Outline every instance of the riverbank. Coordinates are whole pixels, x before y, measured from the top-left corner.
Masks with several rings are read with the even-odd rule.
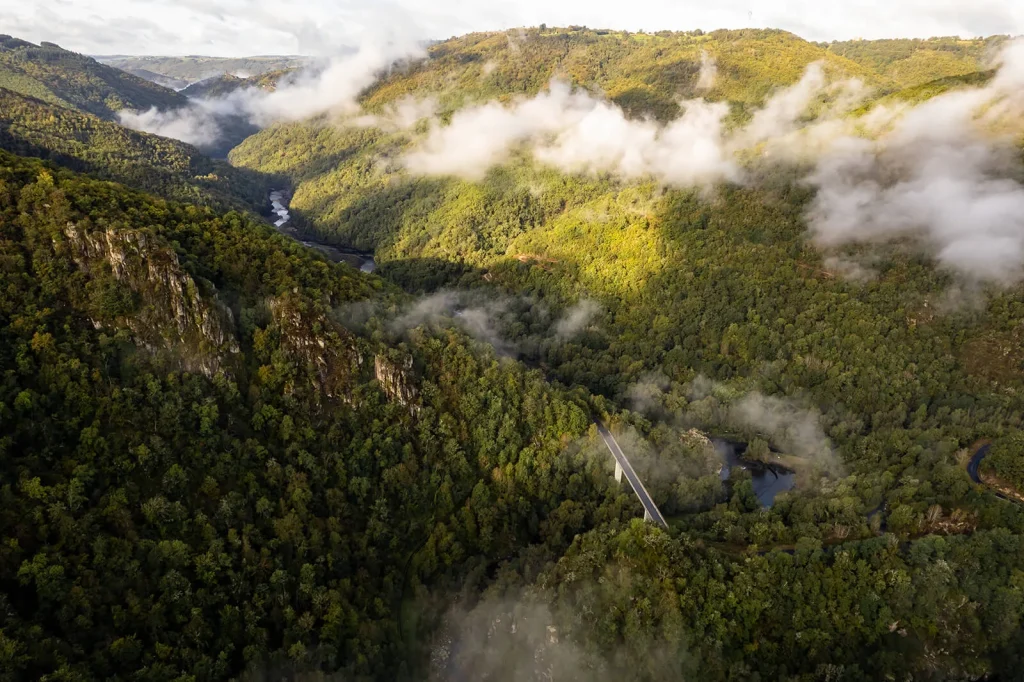
[[[1014,503],[1024,505],[1024,495],[994,476],[990,475],[982,477],[980,469],[981,464],[992,448],[992,441],[984,440],[973,444],[974,452],[967,464],[967,472],[973,483],[986,486],[996,497]]]
[[[291,223],[291,215],[288,194],[281,190],[272,190],[269,195],[273,214],[277,217],[273,223],[275,228],[281,233],[297,241],[310,248],[318,250],[334,262],[344,262],[367,273],[372,273],[377,269],[373,253],[351,249],[345,249],[313,239],[299,233]]]

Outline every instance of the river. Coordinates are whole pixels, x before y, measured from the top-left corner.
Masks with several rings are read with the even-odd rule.
[[[274,214],[277,218],[273,225],[279,232],[323,253],[334,262],[344,262],[367,273],[375,272],[376,266],[373,253],[351,249],[341,248],[303,236],[290,224],[291,216],[288,196],[284,191],[275,190],[270,192],[269,197]]]
[[[763,507],[767,508],[773,506],[775,497],[780,493],[792,490],[796,484],[796,474],[781,467],[744,460],[741,455],[747,450],[747,444],[719,438],[712,441],[716,451],[723,457],[723,467],[720,474],[721,481],[729,480],[735,470],[750,470],[754,493]]]

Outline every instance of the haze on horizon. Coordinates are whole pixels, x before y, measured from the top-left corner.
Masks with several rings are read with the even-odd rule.
[[[285,3],[274,0],[33,0],[30,4],[14,0],[0,0],[0,32],[35,42],[49,41],[86,54],[247,56],[252,55],[333,55],[342,47],[356,45],[378,37],[402,40],[442,39],[463,33],[547,24],[553,26],[581,25],[629,31],[759,28],[782,28],[809,40],[916,38],[958,35],[962,37],[1024,34],[1024,3],[1013,0],[788,0],[722,0],[714,6],[695,0],[635,0],[631,2],[568,0],[557,4],[538,0],[502,0],[480,4],[466,0],[295,0]]]

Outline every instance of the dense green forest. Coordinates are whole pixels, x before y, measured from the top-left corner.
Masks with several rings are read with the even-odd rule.
[[[53,160],[68,168],[125,184],[167,199],[227,209],[246,209],[259,212],[266,206],[268,188],[281,181],[210,159],[191,146],[178,141],[128,129],[88,114],[56,106],[0,88],[0,147],[18,154]]]
[[[864,284],[839,277],[807,235],[803,211],[813,195],[795,169],[782,164],[754,168],[758,183],[721,187],[713,195],[701,190],[666,190],[652,182],[625,183],[611,176],[567,175],[520,157],[493,170],[480,182],[408,175],[398,163],[380,164],[411,144],[408,133],[291,123],[262,131],[232,152],[236,164],[290,176],[297,186],[292,205],[309,229],[332,242],[375,250],[381,273],[413,291],[470,286],[563,309],[586,297],[597,302],[603,311],[594,328],[562,345],[524,344],[522,357],[546,367],[554,377],[621,401],[653,374],[666,379],[663,402],[685,411],[687,386],[700,375],[795,399],[820,411],[826,432],[860,480],[860,504],[872,508],[879,498],[909,485],[910,501],[921,491],[905,472],[959,464],[956,453],[979,439],[1020,428],[1024,355],[1014,341],[1022,312],[1021,288],[991,292],[983,309],[935,315],[952,280],[919,255],[897,251],[878,255],[877,276]],[[467,75],[489,59],[501,59],[484,81],[475,72],[471,86],[449,88],[442,97],[483,97],[504,78],[503,69],[532,67],[539,75],[523,80],[539,88],[555,70],[572,73],[578,63],[609,64],[596,56],[596,45],[616,51],[633,42],[637,51],[688,46],[690,80],[697,78],[699,46],[796,43],[779,65],[769,57],[757,62],[763,71],[790,63],[793,75],[825,50],[782,32],[722,32],[706,35],[600,35],[590,31],[469,36],[433,47],[437,59],[392,76],[366,94],[369,107],[413,90],[431,91],[430,79],[463,62]],[[538,313],[522,304],[495,318],[508,339],[530,338]],[[763,95],[757,84],[730,77],[727,56],[716,54],[722,91],[742,86],[752,102]],[[561,41],[570,47],[566,57],[531,55]],[[929,486],[913,512],[921,518],[937,491]],[[571,47],[579,42],[588,47],[577,58]]]
[[[690,673],[709,680],[750,676],[816,679],[828,669],[848,680],[939,673],[957,678],[1018,666],[1023,514],[973,496],[972,534],[898,541],[918,534],[913,491],[900,489],[889,522],[895,534],[823,548],[841,510],[860,513],[836,491],[794,500],[768,515],[750,503],[741,484],[710,512],[717,527],[748,527],[752,541],[771,543],[774,525],[796,530],[795,553],[752,554],[740,562],[703,540],[701,514],[668,534],[639,522],[636,499],[614,486],[589,419],[611,407],[585,391],[560,388],[447,328],[420,327],[401,334],[371,318],[355,334],[345,327],[354,305],[371,297],[381,311],[400,308],[402,297],[379,280],[325,260],[244,217],[158,201],[30,161],[3,155],[0,185],[4,253],[3,336],[3,547],[0,551],[2,653],[9,679],[118,677],[224,679],[244,671],[340,669],[356,679],[423,679],[439,632],[450,634],[483,610],[485,617],[544,603],[540,619],[566,642],[578,680],[611,673],[647,680]],[[680,432],[624,413],[611,419],[647,432],[651,443],[680,438]],[[530,645],[511,634],[501,646],[527,647],[513,667],[529,672]],[[479,671],[486,664],[471,659],[485,649],[463,651],[451,665]],[[970,504],[965,475],[950,468],[947,482]],[[508,679],[502,667],[480,672],[483,679]]]
[[[116,113],[124,109],[145,110],[150,108],[171,109],[185,105],[188,99],[173,91],[115,68],[101,64],[89,57],[65,50],[49,42],[38,46],[3,34],[0,38],[0,87],[56,105],[76,109],[107,119],[116,119]]]
[[[334,676],[348,680],[944,680],[1017,679],[1024,663],[1024,519],[1021,428],[1024,417],[1024,291],[1019,284],[973,291],[973,305],[951,305],[957,279],[914,249],[849,247],[844,255],[870,264],[871,277],[851,278],[809,238],[806,215],[814,196],[798,161],[743,160],[747,180],[694,189],[666,188],[653,179],[561,172],[517,151],[478,181],[412,175],[399,158],[426,129],[340,123],[329,118],[271,126],[232,150],[230,167],[180,143],[131,131],[45,100],[0,89],[0,147],[0,189],[0,680],[253,680]],[[606,96],[635,120],[675,118],[680,98],[701,97],[733,106],[725,125],[739,126],[817,60],[829,79],[856,78],[870,87],[857,113],[990,82],[985,41],[864,41],[815,45],[783,31],[639,32],[544,28],[460,37],[431,46],[430,59],[399,65],[362,94],[365,111],[387,118],[411,95],[436,98],[443,122],[469,104],[536,95],[556,76]],[[378,274],[364,274],[281,235],[257,215],[269,184],[288,189],[293,224],[316,241],[374,251]],[[669,524],[667,531],[645,522],[638,498],[617,482],[595,420],[612,428]],[[766,507],[755,494],[755,473],[791,472],[797,485]],[[746,466],[725,480],[714,437],[746,443]],[[978,486],[967,476],[968,459],[990,442]]]

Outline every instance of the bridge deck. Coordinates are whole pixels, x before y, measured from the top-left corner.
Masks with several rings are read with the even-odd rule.
[[[640,500],[648,517],[663,528],[667,529],[668,525],[661,513],[644,487],[640,479],[634,470],[625,454],[609,430],[601,424],[597,424],[599,432],[611,453],[622,470],[636,495]]]

